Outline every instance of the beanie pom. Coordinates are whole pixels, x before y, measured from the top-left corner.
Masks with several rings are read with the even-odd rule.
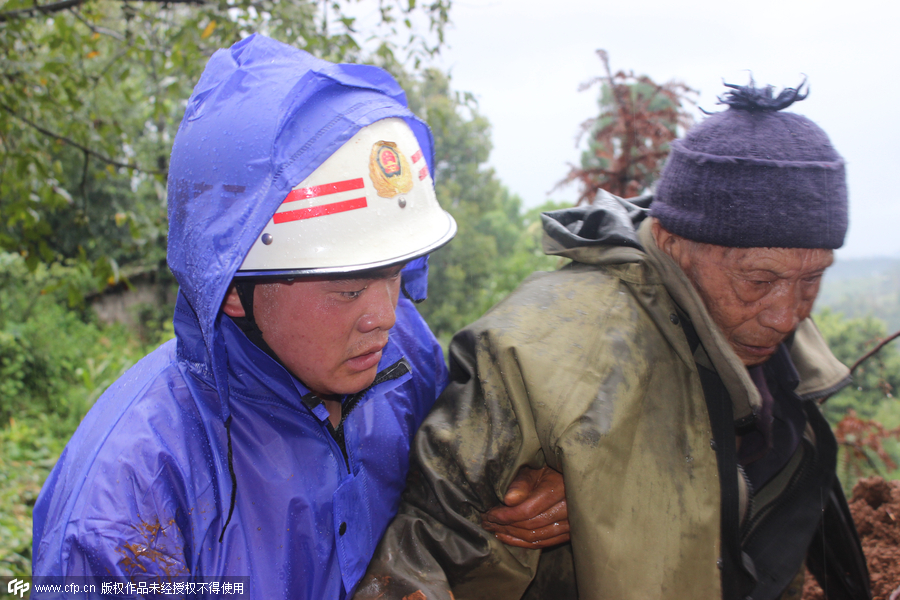
[[[790,106],[795,102],[804,100],[808,95],[808,87],[805,94],[803,89],[806,84],[806,79],[796,88],[784,88],[777,97],[773,97],[773,86],[755,87],[752,77],[748,86],[739,86],[735,84],[724,83],[725,87],[732,89],[723,96],[718,97],[719,104],[727,105],[733,109],[751,111],[780,111]]]

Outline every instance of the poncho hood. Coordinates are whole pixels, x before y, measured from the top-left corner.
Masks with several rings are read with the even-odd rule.
[[[225,349],[219,331],[220,307],[234,275],[247,253],[291,188],[299,183],[363,127],[385,118],[400,117],[410,126],[433,173],[433,143],[429,128],[408,109],[404,91],[386,71],[372,66],[329,63],[300,50],[259,35],[253,35],[229,48],[215,52],[191,95],[173,145],[168,182],[168,263],[180,286],[180,292],[196,315],[223,405],[223,419],[228,417]],[[410,262],[404,273],[406,288],[424,288],[425,258]],[[412,293],[424,298],[424,289]]]

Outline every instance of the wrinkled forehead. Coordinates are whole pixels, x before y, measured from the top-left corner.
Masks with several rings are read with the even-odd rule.
[[[833,250],[826,249],[759,247],[747,248],[736,248],[694,242],[694,254],[706,263],[719,262],[724,269],[743,272],[766,271],[778,276],[787,277],[795,275],[810,275],[820,273],[833,264]]]

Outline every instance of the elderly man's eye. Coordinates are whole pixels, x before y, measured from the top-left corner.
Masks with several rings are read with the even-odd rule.
[[[364,287],[358,290],[346,291],[340,291],[339,294],[344,298],[349,300],[353,300],[358,299],[367,288]]]

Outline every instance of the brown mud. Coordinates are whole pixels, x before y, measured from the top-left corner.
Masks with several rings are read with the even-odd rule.
[[[886,481],[878,476],[859,480],[855,486],[849,503],[851,512],[859,533],[871,577],[873,600],[900,600],[900,481]],[[813,577],[807,573],[802,600],[825,600],[825,596]]]

